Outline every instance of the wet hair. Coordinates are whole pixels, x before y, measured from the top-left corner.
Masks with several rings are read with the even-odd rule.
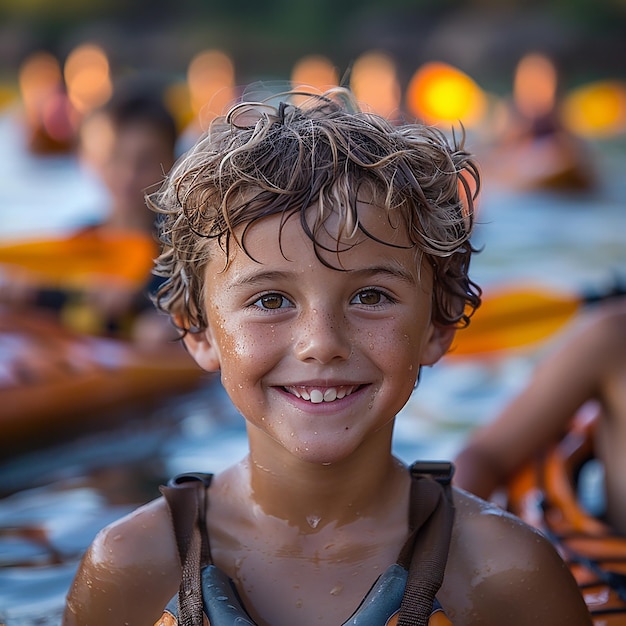
[[[473,159],[453,133],[451,141],[437,128],[416,124],[396,125],[380,116],[360,110],[349,91],[338,88],[321,95],[282,94],[280,104],[242,102],[234,106],[227,115],[216,119],[195,145],[173,168],[160,190],[148,197],[148,205],[157,212],[161,253],[156,262],[155,273],[166,279],[154,298],[157,307],[182,321],[185,329],[200,330],[206,327],[203,299],[204,272],[211,255],[209,241],[216,240],[229,260],[233,244],[246,252],[246,233],[250,227],[267,216],[278,215],[283,223],[294,215],[311,241],[321,262],[329,266],[327,250],[319,236],[330,214],[338,215],[340,236],[347,238],[359,232],[373,239],[360,220],[357,200],[373,198],[376,205],[384,208],[392,225],[405,228],[409,246],[433,268],[433,322],[464,326],[480,303],[480,288],[467,276],[473,249],[470,240],[474,218],[474,201],[480,187],[480,175]],[[379,242],[384,245],[397,246],[397,242]],[[315,205],[314,218],[308,207]]]

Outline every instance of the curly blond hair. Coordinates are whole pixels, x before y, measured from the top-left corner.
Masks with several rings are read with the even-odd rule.
[[[451,141],[437,128],[416,124],[395,125],[382,117],[360,110],[349,90],[337,88],[322,95],[283,93],[279,104],[241,102],[233,107],[227,115],[216,119],[188,153],[174,167],[159,191],[146,198],[150,207],[159,214],[157,221],[162,250],[153,271],[166,279],[155,296],[156,307],[184,321],[185,329],[205,329],[206,321],[202,299],[205,266],[210,258],[208,240],[216,240],[228,258],[233,243],[246,252],[245,236],[248,228],[266,216],[279,215],[283,222],[295,214],[314,245],[320,261],[328,265],[319,252],[324,249],[317,236],[331,212],[339,216],[340,234],[348,237],[359,231],[372,238],[360,221],[357,199],[364,190],[386,211],[393,224],[403,223],[412,248],[432,266],[434,275],[433,322],[464,326],[480,303],[480,288],[467,276],[473,250],[470,240],[474,218],[474,202],[481,184],[477,164],[454,135]],[[310,206],[316,205],[314,224],[304,216]]]

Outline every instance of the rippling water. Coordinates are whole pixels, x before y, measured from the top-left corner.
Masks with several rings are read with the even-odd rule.
[[[81,554],[101,527],[158,494],[158,485],[181,470],[218,471],[245,455],[246,445],[243,426],[216,378],[210,377],[200,391],[173,399],[148,412],[129,409],[116,426],[83,433],[69,440],[0,461],[0,603],[0,625],[59,624],[65,595]],[[506,283],[516,285],[533,280],[575,293],[587,288],[603,289],[618,275],[626,279],[626,219],[624,170],[626,149],[614,143],[598,149],[598,166],[603,183],[595,194],[557,195],[544,192],[520,194],[496,187],[487,177],[475,242],[485,248],[474,260],[473,277],[484,286]],[[394,445],[398,455],[409,462],[418,458],[451,458],[473,426],[491,417],[528,374],[535,352],[526,351],[488,362],[447,360],[423,372],[421,385],[398,418]],[[101,214],[102,194],[69,157],[34,159],[22,150],[20,131],[9,114],[0,119],[0,228],[3,236],[58,230]]]

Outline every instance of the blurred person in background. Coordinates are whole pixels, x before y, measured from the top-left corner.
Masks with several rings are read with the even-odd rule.
[[[497,489],[506,486],[516,473],[540,451],[557,442],[567,430],[576,414],[585,407],[598,412],[594,445],[595,451],[604,468],[605,509],[603,517],[618,533],[626,535],[626,459],[624,452],[626,446],[626,297],[603,304],[583,315],[564,331],[533,370],[530,380],[493,421],[477,429],[456,458],[455,484],[483,498],[492,497]]]
[[[154,185],[159,185],[174,162],[178,132],[175,119],[163,102],[162,93],[155,87],[136,82],[120,84],[106,104],[88,114],[81,123],[78,140],[78,156],[81,164],[101,182],[106,193],[108,205],[102,222],[82,225],[73,235],[80,236],[101,235],[105,237],[132,234],[154,239],[154,216],[146,206],[145,195]],[[74,330],[91,334],[106,335],[151,342],[172,338],[174,332],[165,317],[156,313],[149,296],[159,283],[147,272],[144,284],[139,285],[123,280],[95,280],[86,286],[81,284],[80,288],[41,288],[35,275],[17,270],[4,277],[0,286],[0,302],[15,306],[41,308],[55,311],[63,323]]]

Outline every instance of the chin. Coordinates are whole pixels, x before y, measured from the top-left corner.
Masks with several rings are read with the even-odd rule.
[[[313,465],[328,466],[340,463],[351,457],[354,453],[356,448],[344,446],[334,446],[319,442],[313,446],[308,444],[296,447],[289,447],[291,454],[299,460]]]

